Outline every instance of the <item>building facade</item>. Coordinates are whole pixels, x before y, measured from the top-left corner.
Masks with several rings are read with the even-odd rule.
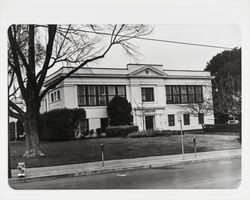
[[[180,130],[180,119],[184,130],[202,129],[202,124],[214,124],[214,117],[213,112],[194,115],[186,109],[187,105],[203,104],[207,100],[212,106],[211,79],[210,72],[185,70],[167,70],[163,69],[163,65],[135,64],[128,64],[126,68],[84,68],[67,78],[54,89],[49,92],[42,101],[41,108],[41,112],[62,108],[84,108],[86,111],[86,120],[81,124],[83,131],[94,130],[100,128],[104,131],[108,124],[108,118],[106,109],[108,103],[114,96],[118,95],[126,98],[132,104],[133,123],[139,127],[139,130],[151,129],[160,130]],[[71,70],[69,67],[63,67],[59,70],[47,77],[45,84],[46,87]]]

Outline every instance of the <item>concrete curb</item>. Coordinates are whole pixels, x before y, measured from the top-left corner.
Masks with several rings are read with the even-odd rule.
[[[166,162],[162,162],[149,164],[139,164],[131,166],[117,166],[115,167],[109,166],[105,169],[95,169],[87,171],[77,172],[68,173],[62,174],[49,175],[47,176],[33,177],[17,178],[17,177],[9,179],[9,183],[31,182],[33,181],[48,180],[59,178],[72,177],[83,176],[97,174],[102,174],[116,172],[124,171],[128,170],[145,169],[151,168],[168,166],[180,164],[184,164],[209,161],[215,160],[226,159],[241,157],[241,155],[221,155],[217,157],[198,158],[200,157],[194,158],[190,158],[182,160],[178,160]]]

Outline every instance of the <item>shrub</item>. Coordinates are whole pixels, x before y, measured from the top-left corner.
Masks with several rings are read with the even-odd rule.
[[[138,130],[138,126],[128,125],[124,125],[122,126],[116,126],[106,127],[106,131],[107,137],[125,137],[130,133],[137,132]]]
[[[53,110],[40,115],[40,121],[39,138],[42,140],[55,141],[66,140],[70,140],[74,139],[74,137],[75,131],[78,125],[79,120],[81,120],[85,119],[86,114],[84,109],[56,109],[58,110]]]
[[[174,134],[179,134],[179,131],[162,130],[161,130],[148,130],[144,131],[136,132],[128,134],[128,136],[126,137],[133,138],[147,137],[151,137],[166,136],[170,136]]]
[[[216,124],[212,125],[205,125],[205,132],[241,132],[241,125],[239,124]]]
[[[127,100],[126,98],[118,96],[115,96],[109,103],[107,107],[108,117],[109,115],[110,120],[110,124],[111,126],[124,125],[129,125],[132,119],[133,122],[133,118],[131,114],[132,109],[131,105]]]

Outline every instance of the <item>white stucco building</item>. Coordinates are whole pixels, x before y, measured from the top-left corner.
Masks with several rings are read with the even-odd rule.
[[[212,112],[210,115],[202,114],[198,117],[190,114],[182,107],[183,104],[196,103],[200,103],[207,99],[211,99],[211,79],[210,72],[186,70],[167,70],[163,69],[163,65],[139,64],[128,64],[126,68],[84,68],[67,78],[54,89],[48,93],[42,102],[41,108],[41,112],[49,111],[54,109],[63,108],[84,108],[86,111],[86,116],[87,120],[82,123],[82,127],[83,131],[100,128],[105,129],[108,124],[108,118],[106,109],[108,101],[112,99],[116,94],[125,97],[131,103],[133,110],[134,124],[139,126],[139,130],[147,129],[170,130],[176,130],[180,129],[180,123],[178,119],[182,116],[183,130],[200,129],[202,121],[206,124],[214,124],[214,116]],[[45,84],[46,87],[57,79],[67,73],[71,68],[62,66],[59,70],[47,77]]]

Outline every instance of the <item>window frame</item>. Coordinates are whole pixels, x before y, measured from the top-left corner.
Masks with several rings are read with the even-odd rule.
[[[168,114],[168,126],[175,126],[175,115],[174,114],[170,114],[169,116]],[[170,118],[173,117],[172,119]],[[171,124],[171,122],[172,122],[172,123]]]
[[[111,97],[120,96],[126,98],[126,85],[77,85],[77,91],[78,107],[85,107],[102,106],[107,106],[108,104],[112,99],[109,98]],[[115,95],[109,95],[109,88],[110,86],[115,87]],[[124,95],[118,95],[118,87],[123,87],[124,89]],[[89,89],[87,89],[91,86],[95,88],[95,94],[89,94]],[[99,89],[100,87],[104,87],[105,95],[100,95],[99,93]],[[94,105],[90,105],[90,97],[94,97],[95,99],[95,103]],[[79,93],[80,91],[79,87],[83,87],[85,91],[85,95]],[[102,104],[101,106],[100,99],[101,96],[105,98],[105,104]],[[85,104],[80,104],[80,98],[85,98]],[[84,100],[83,101],[84,103]]]
[[[155,97],[154,92],[154,87],[141,87],[141,94],[142,102],[154,102],[155,100],[154,95]],[[148,97],[146,93],[148,93],[145,91],[149,90],[148,91],[152,90],[152,94],[150,95],[152,98],[148,100],[147,101],[147,97]],[[143,89],[145,92],[145,101],[143,98]]]
[[[179,104],[198,103],[202,103],[204,102],[203,95],[203,86],[201,85],[165,85],[166,99],[166,104]],[[182,94],[181,89],[181,87],[186,87],[185,92],[185,94]],[[191,95],[190,90],[191,92],[190,88],[193,87],[193,91],[194,91]],[[200,88],[200,93],[197,93],[198,88]],[[182,100],[186,98],[186,102]],[[185,97],[182,96],[185,95]],[[177,91],[176,93],[174,92]],[[192,94],[192,99],[191,97]],[[170,91],[170,95],[169,93]],[[199,94],[199,98],[198,96]]]
[[[186,114],[188,113],[184,114],[183,115],[183,121],[184,125],[190,125],[190,114]],[[187,117],[189,118],[186,118]]]

